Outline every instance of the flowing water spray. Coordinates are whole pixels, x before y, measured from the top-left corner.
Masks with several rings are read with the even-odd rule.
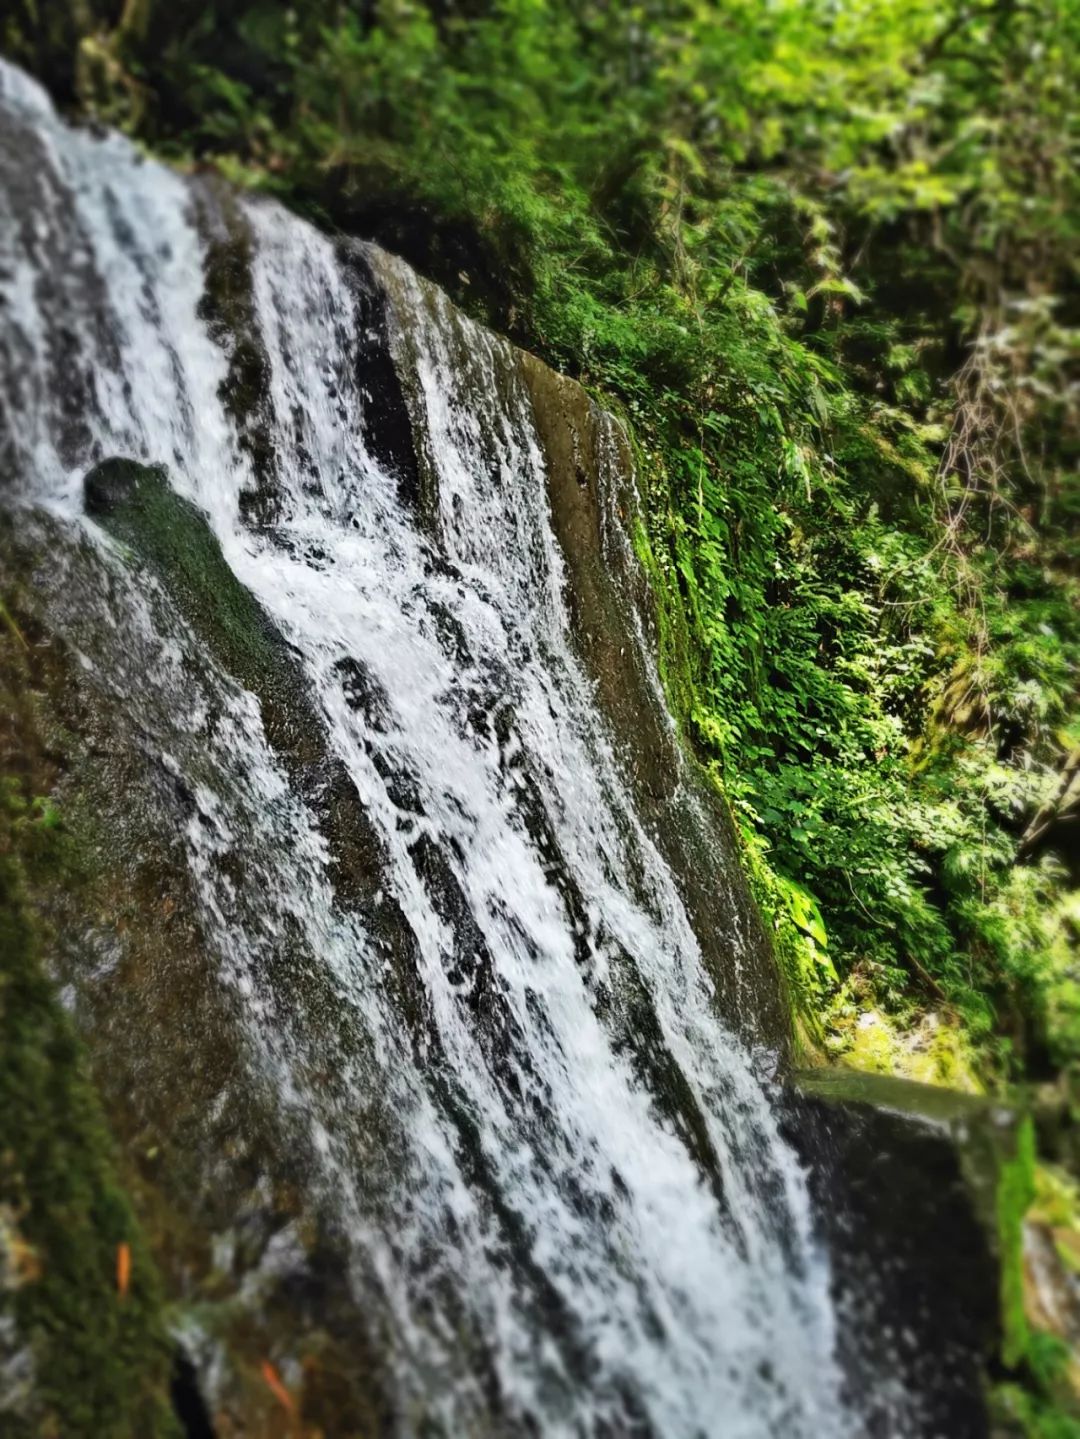
[[[745,1049],[718,1018],[714,985],[675,879],[637,806],[571,634],[564,563],[549,517],[544,455],[512,348],[469,322],[404,266],[375,250],[334,243],[272,204],[229,199],[138,158],[126,142],[67,130],[29,80],[0,68],[0,168],[10,201],[0,218],[0,383],[5,503],[28,528],[45,518],[100,577],[98,600],[66,605],[62,580],[51,603],[56,624],[137,715],[149,749],[190,800],[184,845],[209,954],[244,1018],[250,1074],[308,1148],[310,1201],[331,1209],[348,1243],[351,1282],[385,1354],[403,1432],[801,1436],[848,1434],[839,1398],[826,1260],[815,1245],[806,1187]],[[317,763],[305,771],[254,694],[229,673],[162,583],[83,510],[83,477],[97,461],[117,455],[168,468],[169,484],[205,516],[231,574],[258,600],[299,674]],[[207,265],[229,234],[240,236],[248,309],[230,333],[207,301]],[[401,376],[416,465],[395,463],[369,355],[385,342]],[[240,329],[258,368],[258,393],[243,415],[234,400]]]

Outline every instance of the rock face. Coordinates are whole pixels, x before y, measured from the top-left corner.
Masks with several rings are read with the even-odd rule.
[[[1024,1163],[1024,1122],[1014,1111],[986,1100],[904,1080],[840,1070],[815,1070],[792,1075],[790,1133],[810,1169],[832,1255],[834,1296],[841,1319],[841,1351],[850,1389],[865,1396],[867,1434],[889,1436],[901,1432],[971,1436],[990,1434],[986,1387],[1003,1350],[1003,1299],[1020,1252],[1010,1253],[1009,1212],[1011,1175]]]
[[[645,534],[633,457],[623,428],[593,402],[581,387],[525,352],[516,357],[532,406],[537,432],[545,453],[547,487],[553,527],[567,564],[569,606],[575,636],[593,679],[598,699],[620,741],[639,807],[649,818],[667,863],[680,877],[680,886],[727,1018],[742,1029],[748,1042],[787,1051],[791,1018],[760,917],[740,873],[734,881],[728,856],[739,852],[733,824],[717,789],[684,751],[658,683],[654,659],[657,646],[656,599],[633,545],[634,534]],[[748,952],[753,962],[733,967],[731,955]]]

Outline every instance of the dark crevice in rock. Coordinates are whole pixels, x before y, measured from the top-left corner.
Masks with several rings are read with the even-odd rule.
[[[354,242],[341,242],[337,253],[353,294],[355,306],[354,327],[349,346],[355,346],[355,386],[362,399],[362,420],[365,449],[397,481],[401,502],[414,510],[420,502],[420,472],[414,445],[412,422],[391,352],[385,298],[376,281],[363,246]]]
[[[259,322],[253,287],[253,239],[250,224],[233,192],[220,183],[205,177],[195,192],[196,218],[206,241],[204,264],[204,291],[198,314],[228,359],[228,370],[219,395],[236,428],[239,446],[250,462],[252,482],[240,495],[240,508],[247,522],[255,528],[270,527],[280,516],[283,504],[277,473],[277,459],[270,399],[270,364]]]
[[[170,1384],[170,1394],[174,1411],[186,1439],[217,1439],[206,1404],[201,1392],[195,1367],[182,1351],[178,1351],[175,1356]]]

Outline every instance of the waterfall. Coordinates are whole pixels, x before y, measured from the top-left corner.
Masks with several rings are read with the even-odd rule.
[[[347,1284],[401,1433],[823,1437],[853,1433],[840,1392],[827,1258],[818,1245],[803,1172],[779,1131],[762,1060],[747,1044],[754,1014],[722,1018],[717,976],[654,812],[647,812],[574,630],[567,559],[553,525],[544,448],[522,358],[386,253],[330,239],[276,205],[146,161],[124,140],[65,127],[30,80],[3,66],[0,88],[0,436],[7,556],[32,554],[35,604],[183,816],[176,841],[209,974],[239,1055],[219,1089],[212,1122],[235,1121],[254,1094],[302,1173],[295,1218],[262,1253],[254,1279],[303,1260],[306,1214],[336,1236]],[[173,533],[146,544],[116,519],[107,482],[92,505],[86,475],[117,456],[151,468],[144,493],[192,526],[232,588],[208,614],[194,569],[170,570]],[[627,447],[616,420],[594,413],[607,540],[634,569],[615,494]],[[177,1050],[176,1074],[212,1066],[211,1036],[146,1027],[142,1048]],[[658,706],[661,694],[647,626],[626,597],[626,640]],[[736,997],[751,947],[731,896],[728,962]],[[722,897],[738,888],[730,849],[707,880]],[[89,922],[83,942],[105,968],[116,959]],[[682,765],[672,724],[664,713],[660,737]],[[676,772],[685,812],[700,802]]]

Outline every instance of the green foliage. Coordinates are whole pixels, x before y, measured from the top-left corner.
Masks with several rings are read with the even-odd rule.
[[[1002,1433],[1019,1433],[1026,1439],[1080,1439],[1080,1421],[1065,1411],[1051,1398],[1015,1383],[999,1385],[993,1395],[995,1417],[1003,1424],[1008,1423],[1009,1427]]]
[[[1080,315],[1078,311],[1080,7],[1074,1],[880,0],[838,10],[823,0],[657,0],[615,7],[592,0],[353,0],[288,8],[262,0],[180,1],[110,33],[75,13],[46,27],[25,4],[7,24],[9,49],[81,95],[168,153],[213,161],[232,176],[272,189],[323,222],[373,234],[433,274],[467,306],[578,376],[627,415],[648,489],[647,549],[662,608],[665,677],[687,730],[738,814],[799,1006],[822,1013],[841,984],[904,1025],[931,1007],[967,1028],[988,1077],[1043,1070],[1080,1054],[1080,992],[1075,967],[1077,859],[1065,849],[1080,642],[1077,564]]]
[[[1068,1342],[1061,1336],[1032,1327],[1025,1309],[1024,1286],[1023,1224],[1034,1199],[1038,1196],[1040,1210],[1075,1226],[1075,1187],[1057,1181],[1051,1173],[1036,1168],[1034,1128],[1029,1117],[1018,1131],[1016,1154],[1002,1166],[998,1180],[997,1211],[1001,1264],[1003,1340],[1001,1359],[1012,1378],[996,1388],[992,1399],[996,1416],[1009,1432],[1017,1432],[1029,1439],[1080,1439],[1080,1414],[1073,1382],[1074,1355]]]
[[[1035,1195],[1035,1148],[1034,1129],[1030,1117],[1025,1117],[1019,1128],[1015,1155],[1002,1165],[997,1188],[997,1213],[1001,1261],[1002,1308],[1003,1323],[1002,1358],[1007,1368],[1016,1368],[1032,1350],[1033,1340],[1025,1313],[1023,1289],[1023,1221]]]

